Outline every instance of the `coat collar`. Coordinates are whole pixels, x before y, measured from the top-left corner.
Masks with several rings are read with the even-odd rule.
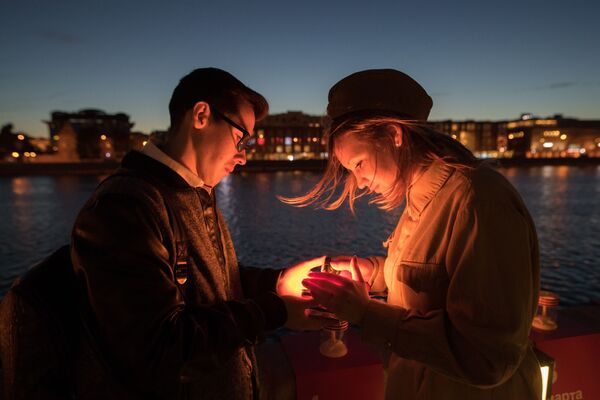
[[[413,219],[418,219],[424,210],[430,202],[437,194],[452,174],[455,169],[440,160],[435,160],[420,173],[415,178],[408,188],[407,193],[407,209],[409,216]]]
[[[123,159],[121,163],[121,168],[129,169],[144,175],[149,175],[166,185],[175,189],[183,190],[188,189],[193,189],[193,187],[189,185],[187,181],[171,168],[149,156],[138,151],[132,150]]]
[[[198,188],[200,187],[206,189],[210,194],[211,188],[205,185],[204,181],[197,175],[180,163],[172,158],[164,152],[160,148],[150,141],[142,148],[141,153],[142,153],[165,165],[174,171],[179,175],[192,187]]]

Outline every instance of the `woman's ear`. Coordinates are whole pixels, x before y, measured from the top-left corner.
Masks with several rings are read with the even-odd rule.
[[[202,101],[196,103],[193,108],[192,111],[193,125],[195,129],[201,129],[207,126],[211,111],[208,103]]]
[[[403,131],[400,125],[395,124],[391,125],[391,126],[394,132],[394,144],[396,148],[398,148],[402,146],[403,138]]]

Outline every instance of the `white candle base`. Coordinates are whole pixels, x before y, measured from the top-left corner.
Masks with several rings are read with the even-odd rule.
[[[338,358],[342,357],[346,355],[348,351],[347,347],[344,342],[340,340],[335,340],[329,339],[323,342],[322,342],[319,348],[321,355],[331,358]]]

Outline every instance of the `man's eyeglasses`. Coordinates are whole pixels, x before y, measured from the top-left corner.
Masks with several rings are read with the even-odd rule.
[[[241,139],[236,143],[236,147],[237,151],[241,152],[241,151],[250,149],[255,143],[255,140],[246,129],[241,126],[214,108],[212,108],[212,112],[229,124],[231,126],[240,131],[243,135]]]

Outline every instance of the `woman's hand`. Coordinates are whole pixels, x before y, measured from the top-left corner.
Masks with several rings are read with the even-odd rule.
[[[302,281],[302,284],[309,289],[314,299],[321,305],[337,315],[340,319],[348,321],[355,324],[360,322],[365,312],[370,299],[369,297],[367,285],[364,281],[356,257],[352,257],[350,261],[350,266],[352,274],[355,280],[339,275],[315,272],[309,273],[309,278]]]
[[[359,258],[355,256],[347,256],[344,255],[340,256],[332,257],[330,263],[333,269],[344,272],[347,271],[351,273],[354,280],[357,280],[353,271],[351,264],[351,260],[354,258],[359,268],[361,274],[365,281],[369,281],[373,273],[375,266],[371,260],[367,258]]]

